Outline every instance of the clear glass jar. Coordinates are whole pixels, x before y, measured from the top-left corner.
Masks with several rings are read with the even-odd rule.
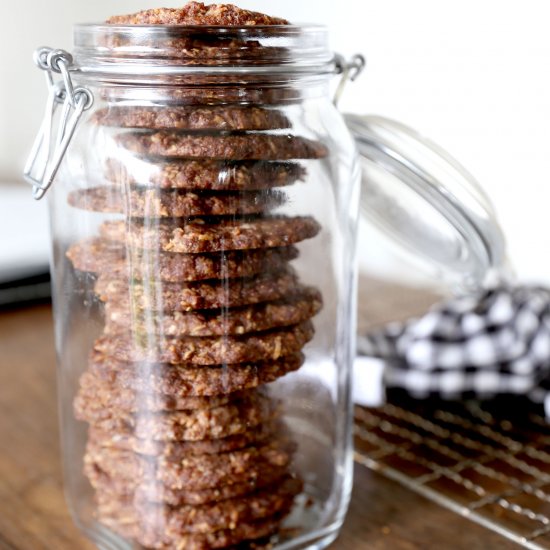
[[[336,71],[335,58],[328,48],[326,28],[313,26],[284,26],[243,28],[82,25],[76,27],[74,58],[68,81],[94,95],[78,123],[71,126],[70,107],[62,111],[61,123],[77,129],[58,136],[57,151],[72,137],[49,195],[53,241],[53,278],[64,462],[68,500],[78,526],[102,548],[225,548],[246,541],[271,541],[277,549],[324,548],[334,540],[343,521],[352,487],[350,369],[355,350],[355,249],[360,177],[354,142],[329,96],[329,81]]]

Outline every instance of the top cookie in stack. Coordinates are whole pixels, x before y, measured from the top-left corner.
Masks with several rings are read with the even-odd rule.
[[[224,105],[212,104],[208,88],[188,92],[195,104],[173,102],[174,97],[184,98],[188,88],[175,88],[164,103],[112,101],[92,115],[96,124],[114,137],[104,160],[105,185],[71,191],[68,200],[73,207],[93,212],[118,214],[120,218],[102,223],[99,233],[73,245],[67,253],[76,270],[96,273],[95,293],[105,305],[105,325],[102,335],[96,340],[75,401],[76,416],[90,425],[84,470],[96,492],[97,518],[110,528],[148,548],[200,549],[223,548],[272,536],[289,513],[303,485],[291,466],[296,448],[283,421],[284,405],[269,396],[269,384],[302,366],[302,349],[314,335],[312,320],[323,304],[319,291],[302,283],[289,262],[297,257],[299,243],[318,234],[321,226],[312,217],[288,215],[286,189],[308,175],[301,161],[321,159],[329,154],[323,144],[292,133],[292,123],[281,105],[232,103],[234,89],[225,98],[223,88],[215,93]],[[193,1],[179,10],[161,9],[108,19],[108,23],[120,25],[281,25],[287,22],[227,5],[204,5]],[[192,45],[214,61],[218,49],[238,48],[238,38],[212,38]],[[260,60],[263,46],[247,43]],[[189,43],[170,42],[170,47],[189,47]]]

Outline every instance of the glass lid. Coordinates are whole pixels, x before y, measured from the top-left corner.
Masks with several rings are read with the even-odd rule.
[[[392,120],[377,116],[363,116],[348,114],[344,117],[356,140],[362,166],[362,183],[361,206],[364,218],[418,259],[428,263],[448,283],[468,288],[479,287],[490,272],[501,271],[505,264],[504,238],[491,202],[471,174],[445,151],[407,126]]]

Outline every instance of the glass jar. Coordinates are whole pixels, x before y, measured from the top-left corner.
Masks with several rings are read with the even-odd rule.
[[[64,463],[68,501],[78,526],[102,548],[224,548],[244,542],[270,541],[277,549],[324,548],[334,540],[344,519],[352,485],[350,371],[355,349],[355,240],[359,201],[359,170],[354,142],[329,96],[329,82],[338,69],[337,58],[328,50],[326,28],[313,26],[244,27],[240,28],[80,25],[75,28],[74,60],[64,52],[40,50],[36,62],[47,71],[50,92],[47,117],[26,173],[39,197],[52,182],[49,198],[53,243],[53,282]]]

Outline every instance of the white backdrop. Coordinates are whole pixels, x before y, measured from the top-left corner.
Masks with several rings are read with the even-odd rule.
[[[548,30],[550,4],[544,0],[462,0],[458,2],[431,0],[299,0],[280,0],[276,2],[242,0],[239,5],[286,17],[296,22],[316,22],[330,25],[333,48],[345,54],[362,51],[368,59],[368,68],[361,81],[348,89],[341,105],[343,109],[364,113],[378,113],[406,122],[437,141],[456,156],[480,181],[494,202],[507,238],[510,257],[521,279],[550,282],[550,261],[546,258],[550,247],[550,153],[550,34]],[[89,3],[78,0],[0,0],[3,16],[3,27],[0,36],[0,182],[18,180],[24,158],[40,119],[44,98],[42,75],[32,67],[31,55],[34,48],[41,45],[70,48],[72,22],[103,20],[107,15],[163,5],[176,6],[182,2],[147,0],[95,0]]]

